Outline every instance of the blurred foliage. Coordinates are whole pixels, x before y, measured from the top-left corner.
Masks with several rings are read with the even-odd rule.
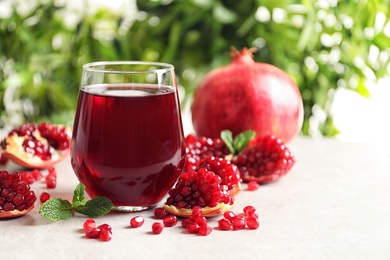
[[[0,110],[3,123],[11,124],[34,120],[46,120],[71,124],[76,103],[82,63],[100,60],[143,60],[168,62],[175,65],[179,82],[183,89],[183,104],[190,104],[192,94],[200,79],[210,70],[230,63],[229,49],[232,45],[237,48],[254,47],[258,49],[254,56],[256,61],[270,63],[284,70],[295,79],[301,91],[305,108],[304,135],[319,133],[331,136],[338,133],[332,123],[331,104],[336,88],[349,88],[366,97],[371,96],[365,85],[367,80],[376,80],[388,74],[390,50],[389,0],[312,0],[294,1],[290,0],[137,0],[138,11],[133,13],[117,12],[104,8],[91,12],[91,1],[80,0],[84,6],[78,13],[68,9],[66,2],[49,0],[35,1],[14,0],[11,15],[0,20],[0,99]],[[73,26],[66,22],[70,13],[76,17]],[[20,7],[28,3],[30,7],[20,11]]]

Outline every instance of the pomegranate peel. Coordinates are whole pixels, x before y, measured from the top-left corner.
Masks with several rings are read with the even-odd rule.
[[[1,211],[0,209],[0,219],[4,219],[13,218],[19,217],[24,215],[31,211],[34,207],[34,205],[33,205],[28,208],[21,211],[17,210],[7,211]]]

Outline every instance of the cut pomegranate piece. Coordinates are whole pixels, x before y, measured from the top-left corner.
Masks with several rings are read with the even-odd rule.
[[[10,131],[8,135],[1,143],[2,154],[19,165],[28,168],[32,168],[41,169],[49,167],[64,159],[69,154],[70,148],[69,150],[72,129],[64,126],[46,123],[37,124],[31,123],[27,123]]]
[[[234,196],[227,193],[227,185],[221,185],[221,177],[206,168],[201,168],[195,172],[183,173],[180,177],[174,188],[173,188],[168,192],[169,196],[163,207],[170,213],[177,216],[187,217],[192,215],[193,209],[195,207],[200,206],[203,216],[208,217],[221,214],[234,206]]]
[[[237,165],[240,171],[242,179],[247,182],[254,181],[263,184],[275,181],[287,173],[295,163],[294,155],[290,152],[289,148],[279,139],[273,136],[260,136],[251,140],[247,147],[244,148],[232,162]]]
[[[21,175],[18,171],[10,173],[5,170],[0,170],[0,218],[10,218],[22,216],[32,210],[34,206],[34,202],[36,201],[36,197],[34,192],[30,190],[30,186],[25,182],[21,181]]]

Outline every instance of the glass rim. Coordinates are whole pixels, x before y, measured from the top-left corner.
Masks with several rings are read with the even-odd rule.
[[[159,73],[163,72],[174,71],[174,66],[171,64],[162,62],[142,61],[96,61],[98,62],[93,62],[87,63],[83,65],[83,71],[95,72],[110,73]],[[154,66],[158,67],[154,69],[146,69],[142,70],[138,69],[107,69],[99,67],[97,66],[102,66],[105,65],[135,65],[133,66],[140,65],[147,65]]]

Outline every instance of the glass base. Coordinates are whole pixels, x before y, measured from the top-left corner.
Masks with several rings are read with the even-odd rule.
[[[135,212],[147,210],[148,209],[153,207],[151,206],[113,206],[111,210],[119,212]]]

